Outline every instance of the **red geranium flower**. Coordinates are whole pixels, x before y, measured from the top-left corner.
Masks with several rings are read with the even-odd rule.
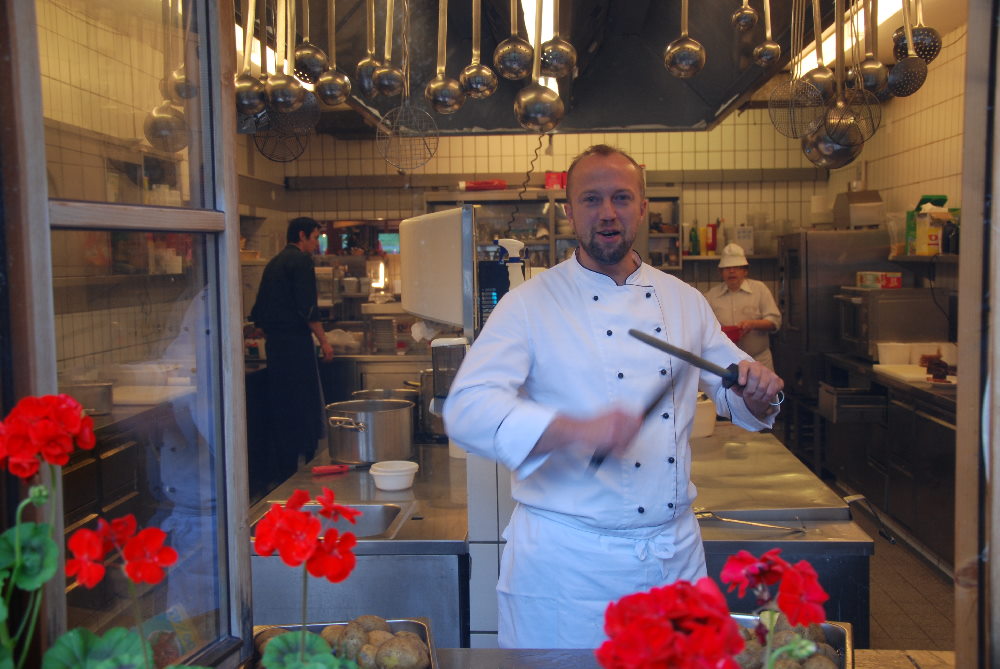
[[[106,552],[114,548],[121,549],[127,542],[132,537],[136,534],[138,528],[136,518],[132,513],[127,515],[114,519],[109,523],[103,518],[99,518],[97,524],[97,532],[103,542],[103,550]]]
[[[321,495],[315,499],[321,506],[320,515],[336,522],[340,519],[343,518],[354,524],[356,518],[363,513],[357,509],[335,503],[335,494],[328,488],[324,487]]]
[[[23,479],[31,478],[38,471],[40,455],[47,463],[59,466],[66,465],[75,445],[84,449],[93,448],[96,441],[93,431],[93,420],[84,414],[81,405],[69,395],[49,395],[42,397],[26,397],[21,399],[4,421],[6,445],[0,455],[0,464],[6,459],[9,472]]]
[[[801,560],[786,571],[779,587],[777,602],[779,609],[786,615],[793,626],[822,622],[827,619],[822,604],[830,598],[819,582],[817,573],[807,561]]]
[[[66,560],[66,574],[71,577],[75,575],[77,578],[77,582],[89,589],[93,588],[104,578],[105,568],[102,562],[105,554],[101,536],[95,531],[85,528],[76,531],[68,541],[68,549],[73,553],[74,558]]]
[[[322,540],[317,543],[315,551],[306,563],[307,570],[313,577],[325,577],[331,582],[341,582],[349,576],[356,563],[356,556],[350,551],[357,543],[355,535],[351,533],[338,533],[336,529],[330,528],[326,532]]]
[[[788,563],[779,557],[781,549],[774,548],[764,553],[761,557],[757,558],[747,551],[742,550],[727,559],[720,576],[721,582],[729,584],[729,592],[739,587],[738,596],[743,597],[748,587],[755,588],[761,585],[772,585],[781,580],[782,576],[789,568]]]
[[[742,650],[744,643],[737,626],[731,617],[723,595],[712,579],[704,578],[693,584],[683,581],[647,592],[629,595],[609,605],[605,618],[605,630],[609,638],[596,652],[597,659],[605,669],[653,669],[663,667],[686,669],[737,669],[731,657]]]
[[[8,472],[26,481],[36,474],[39,468],[38,449],[28,436],[27,425],[22,431],[20,421],[10,421],[6,423],[7,430],[6,447]]]
[[[310,495],[304,490],[296,489],[285,503],[285,509],[300,510],[304,504],[310,501]]]
[[[316,547],[318,537],[322,528],[320,520],[308,512],[290,508],[274,505],[258,524],[255,539],[255,550],[259,555],[269,556],[277,549],[282,560],[289,566],[298,566],[312,555]],[[294,503],[301,504],[297,498]]]
[[[126,575],[135,583],[143,583],[156,584],[162,581],[165,575],[164,568],[173,565],[177,560],[178,556],[175,549],[163,545],[168,535],[164,531],[156,527],[151,527],[143,530],[127,541],[123,549]]]

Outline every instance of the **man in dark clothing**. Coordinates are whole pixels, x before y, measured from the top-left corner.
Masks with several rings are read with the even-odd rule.
[[[310,460],[315,453],[317,442],[325,433],[324,404],[312,334],[319,340],[324,361],[333,360],[333,350],[324,333],[318,314],[316,277],[312,256],[318,249],[319,225],[313,218],[301,217],[288,222],[286,247],[266,265],[250,319],[266,333],[265,350],[267,362],[269,418],[269,435],[272,448],[269,470],[277,480],[289,475],[296,469],[298,455]]]

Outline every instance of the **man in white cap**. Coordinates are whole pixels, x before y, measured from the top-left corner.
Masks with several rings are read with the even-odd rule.
[[[769,347],[769,333],[777,330],[781,323],[781,315],[770,290],[764,283],[748,278],[748,263],[743,248],[733,242],[724,247],[719,265],[722,283],[708,290],[705,295],[717,318],[723,326],[735,326],[740,328],[740,335],[736,345],[767,367],[774,370],[773,360]]]

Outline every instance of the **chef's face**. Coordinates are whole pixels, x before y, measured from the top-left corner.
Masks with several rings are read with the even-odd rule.
[[[724,282],[730,291],[735,291],[739,290],[743,282],[746,278],[748,274],[748,268],[745,266],[735,266],[720,269],[720,273]]]
[[[622,155],[616,153],[608,155],[593,154],[580,159],[573,171],[566,210],[580,245],[581,260],[586,267],[590,262],[608,269],[631,261],[629,253],[636,236],[639,223],[645,215],[647,202],[641,195],[641,175],[637,167]]]

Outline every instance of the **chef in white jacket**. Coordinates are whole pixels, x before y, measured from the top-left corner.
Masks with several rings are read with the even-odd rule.
[[[579,242],[577,254],[509,292],[501,299],[465,358],[449,393],[444,412],[448,435],[471,452],[499,461],[512,470],[512,494],[517,503],[508,527],[498,586],[500,646],[528,648],[595,648],[604,640],[603,616],[608,603],[628,594],[683,579],[692,581],[707,574],[698,524],[691,507],[696,492],[690,481],[689,437],[699,388],[713,397],[718,411],[749,431],[772,426],[782,380],[740,350],[725,336],[703,295],[683,282],[642,263],[632,245],[647,208],[641,169],[629,155],[603,144],[587,150],[569,166],[566,211]],[[719,378],[661,352],[627,335],[633,327],[687,349],[720,365],[739,364],[739,385],[723,390]],[[666,386],[670,389],[645,420],[642,414]],[[589,464],[595,453],[608,455],[595,471]]]

